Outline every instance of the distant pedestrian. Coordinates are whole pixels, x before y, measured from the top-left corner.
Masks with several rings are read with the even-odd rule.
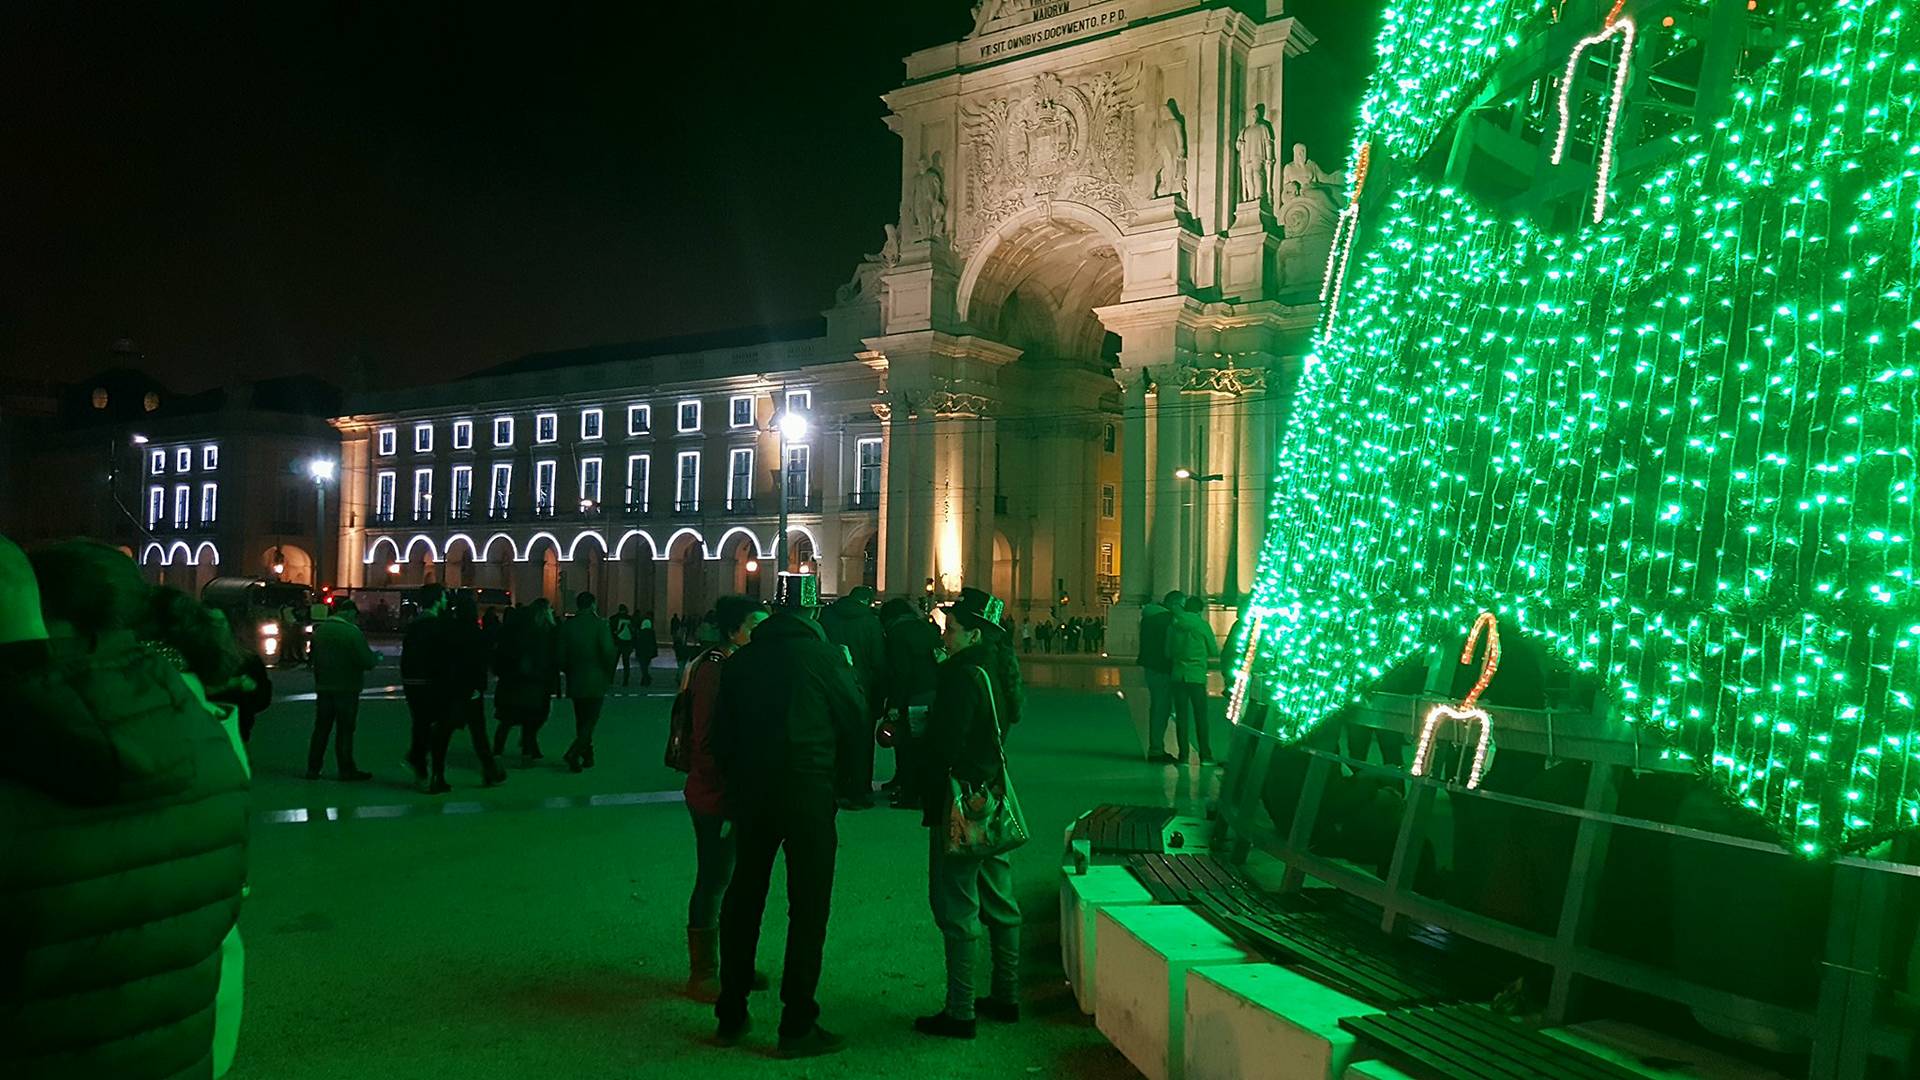
[[[238,727],[243,744],[249,741],[258,714],[271,706],[273,691],[271,679],[264,661],[248,642],[235,637],[225,612],[217,607],[207,606],[207,614],[219,630],[235,640],[239,668],[228,678],[206,689],[209,701],[219,704],[230,704],[236,708]]]
[[[1168,592],[1160,604],[1147,603],[1142,610],[1139,632],[1138,661],[1148,688],[1148,703],[1146,759],[1151,763],[1168,764],[1176,760],[1165,751],[1166,729],[1173,710],[1171,665],[1166,652],[1168,633],[1175,615],[1184,606],[1184,597],[1177,590]]]
[[[785,849],[789,922],[782,976],[778,1053],[784,1057],[809,1057],[842,1050],[845,1040],[819,1027],[816,997],[831,900],[837,844],[835,790],[839,764],[856,739],[871,738],[867,708],[843,651],[827,642],[815,621],[819,589],[814,576],[782,573],[778,580],[774,613],[724,665],[710,743],[722,785],[726,814],[735,831],[737,867],[723,899],[721,922],[721,991],[716,1007],[716,1039],[723,1045],[737,1045],[750,1028],[747,1004],[773,863]]]
[[[1022,690],[1018,664],[999,621],[1003,602],[979,589],[966,588],[948,610],[944,639],[949,658],[941,665],[922,750],[924,823],[929,829],[929,892],[933,915],[945,943],[946,992],[943,1010],[914,1022],[921,1034],[973,1039],[978,1015],[1005,1023],[1019,1020],[1018,975],[1021,914],[1014,891],[1012,866],[1007,854],[957,855],[949,851],[949,817],[955,785],[986,785],[1004,774],[1004,737],[1021,716]],[[984,923],[992,961],[988,995],[975,998],[974,966]]]
[[[726,827],[724,789],[714,758],[711,740],[713,715],[719,695],[723,662],[749,642],[756,627],[769,616],[759,602],[743,596],[724,596],[715,603],[715,619],[724,641],[691,662],[680,692],[689,722],[687,773],[684,795],[695,833],[697,867],[688,913],[687,932],[689,960],[688,994],[696,1000],[712,1004],[718,999],[719,920],[722,900],[735,866],[735,837]],[[754,989],[765,989],[765,979],[756,976]]]
[[[634,652],[634,620],[626,604],[620,604],[613,615],[608,618],[608,626],[614,642],[616,655],[616,670],[620,673],[622,685],[630,685],[632,660]],[[645,681],[643,667],[643,686]]]
[[[334,756],[338,779],[356,782],[371,779],[372,773],[360,769],[355,762],[354,746],[358,709],[366,673],[378,665],[378,655],[370,648],[357,624],[358,609],[351,597],[337,600],[329,617],[315,624],[311,649],[315,690],[315,725],[309,742],[306,778],[319,780],[330,737],[334,744]]]
[[[874,807],[873,788],[876,744],[874,737],[880,715],[886,704],[885,684],[887,665],[885,633],[880,619],[873,609],[875,589],[862,584],[820,612],[819,623],[829,642],[846,649],[870,712],[867,735],[846,761],[841,783],[839,807],[844,810],[865,810]]]
[[[635,635],[635,651],[642,670],[641,686],[649,686],[653,684],[652,667],[658,653],[657,631],[653,614],[650,610],[637,620]]]
[[[448,705],[440,696],[444,686],[444,674],[450,663],[446,655],[445,590],[436,582],[419,587],[414,598],[416,614],[403,633],[400,667],[404,693],[410,716],[410,740],[404,761],[415,777],[416,785],[424,791],[429,787],[428,761],[439,717]]]
[[[504,754],[512,727],[520,728],[521,763],[528,766],[543,758],[538,742],[539,730],[547,720],[559,682],[552,608],[544,604],[511,609],[505,620],[491,661],[497,678],[495,693],[496,730],[492,748],[496,758]]]
[[[1177,724],[1178,763],[1188,763],[1190,739],[1196,743],[1201,765],[1214,765],[1210,742],[1208,697],[1206,691],[1207,675],[1220,649],[1212,626],[1203,618],[1207,603],[1203,597],[1195,596],[1185,599],[1184,610],[1172,619],[1169,626],[1166,648],[1170,666],[1170,683]]]
[[[597,614],[595,596],[589,592],[581,592],[576,596],[574,613],[558,631],[560,666],[566,680],[566,693],[572,704],[576,725],[574,741],[563,756],[570,770],[577,773],[594,765],[594,734],[614,672],[616,652],[606,621]]]

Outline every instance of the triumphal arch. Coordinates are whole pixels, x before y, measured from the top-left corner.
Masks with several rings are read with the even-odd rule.
[[[1316,40],[1277,0],[991,0],[976,6],[970,35],[908,56],[903,86],[884,97],[901,144],[901,204],[881,250],[862,263],[829,319],[855,324],[885,387],[874,407],[889,430],[881,543],[885,592],[952,592],[963,582],[991,582],[1021,617],[1096,611],[1115,601],[1108,651],[1132,652],[1139,603],[1173,588],[1213,598],[1223,619],[1251,584],[1269,502],[1273,452],[1289,389],[1313,330],[1346,181],[1323,170],[1285,137],[1284,66]],[[1343,103],[1303,102],[1296,108],[1345,108]]]

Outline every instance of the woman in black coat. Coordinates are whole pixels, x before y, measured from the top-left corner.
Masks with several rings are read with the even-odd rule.
[[[929,893],[934,919],[945,940],[946,1004],[940,1012],[916,1020],[916,1029],[925,1034],[966,1039],[975,1037],[976,1016],[1009,1023],[1018,1020],[1017,986],[1021,915],[1015,898],[1011,863],[1006,854],[983,857],[952,856],[945,851],[951,780],[981,783],[997,775],[1002,767],[1004,734],[1020,716],[1020,674],[1008,635],[1000,623],[1002,603],[981,590],[965,589],[958,602],[948,607],[944,640],[949,657],[939,668],[925,733],[915,746],[924,802],[923,823],[930,829]],[[984,924],[992,961],[989,995],[976,999],[973,965]]]

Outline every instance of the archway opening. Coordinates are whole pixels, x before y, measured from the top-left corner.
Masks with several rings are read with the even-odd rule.
[[[295,584],[312,585],[314,568],[311,555],[303,548],[296,545],[283,543],[268,548],[261,553],[259,564],[262,574],[271,580],[277,580]]]

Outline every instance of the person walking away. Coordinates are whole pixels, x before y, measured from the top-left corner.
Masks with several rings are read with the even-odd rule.
[[[695,659],[689,667],[681,689],[690,723],[687,779],[683,790],[696,838],[696,874],[688,911],[687,940],[689,957],[688,996],[710,1005],[718,1000],[719,921],[722,898],[733,873],[735,839],[725,824],[723,788],[711,747],[712,718],[718,698],[723,663],[750,640],[756,627],[769,616],[758,602],[743,596],[723,596],[715,602],[715,620],[723,642]],[[754,989],[765,989],[765,980],[756,976]]]
[[[641,685],[645,687],[653,684],[652,667],[658,653],[657,633],[652,612],[647,612],[638,618],[635,634],[635,652],[641,666]]]
[[[507,612],[492,658],[493,669],[497,678],[494,699],[497,726],[491,750],[497,759],[505,754],[510,730],[520,727],[521,764],[526,767],[541,758],[537,742],[537,731],[548,715],[557,677],[555,670],[551,627],[544,625],[541,615],[531,607],[518,607]]]
[[[353,751],[359,703],[366,673],[378,665],[378,655],[371,649],[357,624],[358,609],[351,597],[337,600],[329,617],[315,624],[311,651],[315,690],[315,722],[308,749],[306,779],[319,780],[330,737],[333,741],[337,779],[354,783],[371,779],[372,774],[358,768]]]
[[[104,545],[74,541],[35,552],[31,566],[16,546],[0,537],[0,698],[7,720],[0,728],[0,833],[9,838],[0,869],[0,908],[7,912],[0,950],[6,957],[5,1007],[0,1009],[0,1074],[15,1080],[113,1077],[117,1080],[163,1080],[215,1076],[225,1060],[217,1045],[223,950],[243,905],[250,812],[247,775],[233,740],[167,659],[169,650],[136,642],[133,627],[145,617],[149,591],[132,560]]]
[[[604,705],[605,697],[611,686],[615,659],[615,647],[606,621],[596,613],[594,594],[583,591],[576,596],[574,615],[559,628],[558,637],[561,669],[566,678],[566,693],[572,703],[576,724],[575,739],[563,756],[571,772],[577,773],[594,765],[593,735]]]
[[[941,665],[922,749],[924,823],[929,829],[929,895],[934,919],[945,941],[946,999],[942,1011],[916,1020],[915,1029],[924,1034],[964,1039],[975,1037],[977,1016],[1008,1023],[1019,1020],[1018,973],[1021,914],[1015,896],[1011,862],[1006,854],[979,857],[950,855],[946,848],[951,781],[982,784],[1000,774],[1007,730],[1020,719],[1022,691],[1017,663],[1001,625],[1002,602],[981,590],[963,587],[959,600],[949,607],[944,636],[949,658]],[[973,972],[984,923],[992,961],[988,995],[976,999]]]
[[[904,598],[888,600],[881,610],[887,661],[886,681],[886,724],[891,732],[895,759],[891,805],[897,809],[921,809],[914,754],[924,728],[926,709],[931,703],[935,686],[941,638],[939,628]]]
[[[449,664],[445,656],[445,590],[438,583],[429,583],[415,591],[416,616],[407,625],[403,634],[400,665],[404,694],[410,717],[410,739],[404,762],[414,775],[417,787],[425,792],[429,786],[428,761],[440,713],[447,704],[435,695],[444,684],[444,672]]]
[[[485,732],[484,698],[488,669],[485,635],[479,623],[477,608],[472,593],[463,591],[450,595],[445,616],[444,667],[436,675],[438,697],[445,703],[438,713],[432,749],[430,794],[441,794],[452,790],[446,779],[446,766],[453,734],[463,729],[468,732],[478,758],[485,788],[496,786],[507,778],[495,759]]]
[[[1150,603],[1143,607],[1140,625],[1138,665],[1142,668],[1148,688],[1147,762],[1159,764],[1173,763],[1176,759],[1165,752],[1166,729],[1174,707],[1172,695],[1171,666],[1166,650],[1169,629],[1185,598],[1177,591],[1170,591],[1159,605]]]
[[[236,709],[238,728],[243,744],[249,743],[252,729],[259,713],[271,706],[273,698],[272,682],[263,659],[248,643],[235,635],[225,612],[217,607],[206,606],[207,614],[219,631],[234,641],[238,659],[238,669],[233,675],[217,685],[206,688],[210,702],[232,705]]]
[[[846,764],[838,806],[844,810],[866,810],[874,807],[873,786],[876,751],[875,733],[886,702],[885,679],[887,662],[884,629],[872,607],[876,592],[870,586],[859,585],[820,613],[820,626],[831,643],[845,648],[852,662],[856,679],[872,712],[868,719],[868,734]]]
[[[812,575],[779,574],[774,613],[754,631],[751,641],[724,663],[709,742],[720,779],[726,816],[735,837],[737,866],[723,898],[721,918],[721,992],[715,1007],[717,1042],[736,1046],[751,1028],[747,1002],[752,985],[755,956],[775,856],[785,849],[789,924],[781,989],[783,1007],[777,1050],[782,1057],[808,1057],[840,1051],[845,1040],[819,1027],[816,996],[829,915],[837,845],[835,793],[837,770],[857,740],[871,739],[866,703],[842,650],[828,642],[817,625],[818,583]]]
[[[1201,765],[1214,765],[1210,742],[1208,697],[1206,691],[1207,674],[1220,650],[1213,630],[1204,617],[1206,602],[1202,596],[1186,598],[1183,610],[1173,618],[1168,629],[1166,649],[1170,666],[1171,693],[1176,711],[1178,762],[1183,765],[1188,762],[1190,739],[1196,742]]]
[[[631,669],[634,650],[634,621],[625,604],[621,604],[608,620],[609,629],[614,641],[616,653],[616,670],[620,673],[623,686],[631,684]],[[645,681],[643,673],[643,686]]]

